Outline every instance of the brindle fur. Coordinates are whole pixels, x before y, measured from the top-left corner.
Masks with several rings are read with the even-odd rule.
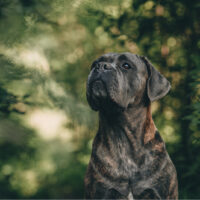
[[[146,78],[146,84],[139,92],[135,91],[136,98],[133,103],[128,104],[126,108],[122,108],[113,100],[110,102],[105,100],[103,108],[98,99],[98,105],[95,106],[95,100],[89,100],[91,106],[91,101],[96,110],[99,110],[99,128],[93,143],[92,153],[85,178],[85,197],[88,199],[178,199],[178,188],[175,168],[166,150],[165,145],[159,133],[154,124],[151,113],[151,102],[147,90],[147,86],[150,74],[149,70],[145,70],[148,72],[144,75]],[[144,58],[136,56],[134,59],[142,59],[146,65],[147,60]],[[117,57],[119,54],[115,56],[109,54],[103,57],[110,58]],[[88,86],[88,91],[90,88],[90,79],[89,77]],[[88,98],[90,98],[92,94],[88,94]]]

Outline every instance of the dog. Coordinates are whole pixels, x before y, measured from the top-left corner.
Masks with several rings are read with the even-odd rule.
[[[85,187],[85,199],[178,199],[178,186],[176,170],[166,150],[164,142],[154,124],[151,113],[151,102],[155,101],[163,97],[167,94],[171,87],[169,81],[155,69],[146,57],[133,54],[127,52],[125,53],[109,53],[102,56],[93,62],[87,83],[87,90],[86,94],[88,102],[92,109],[99,112],[99,129],[93,142],[91,158],[88,166],[84,181]]]

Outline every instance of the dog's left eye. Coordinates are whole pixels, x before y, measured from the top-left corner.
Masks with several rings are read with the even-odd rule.
[[[121,66],[125,69],[130,69],[132,67],[127,63],[125,63]]]

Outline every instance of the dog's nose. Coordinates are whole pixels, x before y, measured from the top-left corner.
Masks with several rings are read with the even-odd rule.
[[[97,63],[96,68],[98,70],[103,71],[111,69],[111,64],[103,62],[99,62],[101,63]]]

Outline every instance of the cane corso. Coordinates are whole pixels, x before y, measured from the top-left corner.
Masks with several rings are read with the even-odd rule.
[[[91,157],[85,178],[85,199],[178,199],[178,187],[176,171],[174,166],[166,150],[164,142],[154,124],[151,113],[151,102],[159,99],[165,96],[170,89],[170,84],[166,78],[157,71],[145,57],[129,53],[109,53],[102,56],[93,62],[87,83],[87,100],[92,109],[99,112],[99,128],[94,140]]]

